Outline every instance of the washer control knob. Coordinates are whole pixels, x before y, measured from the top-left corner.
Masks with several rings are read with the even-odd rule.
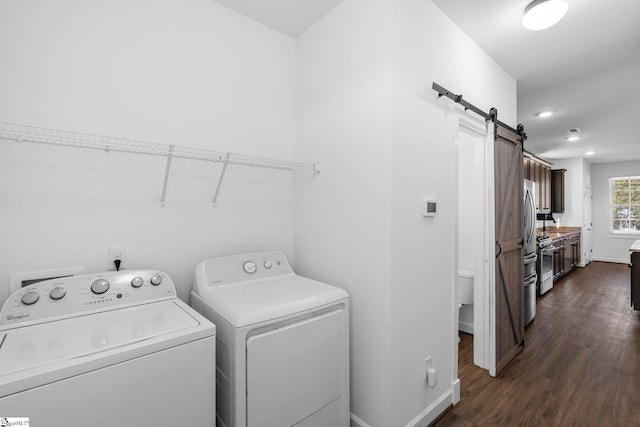
[[[39,300],[39,295],[37,292],[33,291],[28,291],[23,296],[22,295],[21,302],[26,305],[31,305],[35,303]]]
[[[91,291],[96,294],[102,294],[106,292],[110,287],[110,286],[109,282],[105,279],[99,279],[95,281],[94,281],[91,286]]]
[[[131,286],[135,288],[138,288],[142,286],[143,284],[143,280],[141,277],[137,276],[131,280]]]
[[[151,277],[150,281],[152,285],[156,286],[161,284],[163,280],[161,275],[156,274]]]
[[[51,290],[49,295],[51,299],[55,300],[59,300],[63,298],[66,294],[66,290],[64,288],[60,287],[56,287]]]
[[[263,264],[266,269],[270,269],[272,266],[271,262],[269,260],[265,260]]]
[[[248,261],[243,264],[243,268],[246,273],[251,274],[255,273],[257,270],[257,266],[254,262],[250,261]]]

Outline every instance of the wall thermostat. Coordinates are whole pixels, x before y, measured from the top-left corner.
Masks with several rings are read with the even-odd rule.
[[[435,216],[437,213],[437,201],[435,200],[423,200],[422,205],[422,215],[426,217]]]

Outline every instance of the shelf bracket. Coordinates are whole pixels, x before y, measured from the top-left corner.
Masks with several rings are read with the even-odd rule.
[[[226,155],[222,169],[220,175],[215,192],[213,198],[213,206],[216,207],[217,201],[217,200],[222,182],[228,165],[231,154],[229,151]]]
[[[162,207],[164,207],[165,206],[166,194],[168,183],[170,168],[173,155],[174,145],[169,145],[168,150],[167,160],[165,172],[164,182],[161,200]]]

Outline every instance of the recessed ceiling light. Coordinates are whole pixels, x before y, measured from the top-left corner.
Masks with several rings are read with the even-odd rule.
[[[585,155],[590,156],[595,154],[595,152],[593,151],[589,151],[585,153]]]
[[[571,142],[573,142],[578,140],[581,138],[578,136],[574,135],[567,138],[567,140]]]
[[[553,110],[549,110],[547,111],[543,111],[536,113],[536,116],[540,118],[547,118],[553,115],[556,112]]]
[[[542,30],[551,27],[562,19],[568,10],[568,3],[564,0],[533,0],[525,9],[522,21],[523,26],[530,30]]]

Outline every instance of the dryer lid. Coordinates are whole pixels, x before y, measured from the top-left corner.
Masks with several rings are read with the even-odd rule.
[[[260,279],[210,287],[199,295],[203,302],[227,321],[234,327],[241,327],[259,323],[279,318],[336,302],[348,298],[348,294],[342,289],[293,274],[289,274],[266,279]]]

